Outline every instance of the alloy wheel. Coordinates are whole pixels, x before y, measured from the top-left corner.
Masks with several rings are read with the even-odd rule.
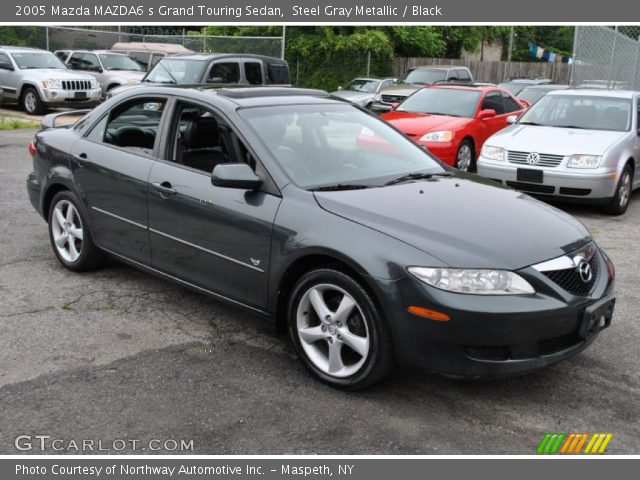
[[[84,234],[81,220],[75,206],[70,202],[66,200],[61,200],[55,205],[51,221],[51,226],[55,247],[61,257],[66,261],[72,263],[78,260],[81,254]]]
[[[300,299],[296,314],[297,333],[302,347],[308,358],[316,368],[328,375],[340,378],[348,377],[358,372],[368,358],[370,347],[370,336],[366,318],[354,297],[342,288],[336,285],[326,283],[315,285],[307,290]]]
[[[631,176],[629,172],[625,171],[620,182],[619,201],[620,208],[624,208],[628,202],[630,198],[631,192]]]
[[[37,104],[37,100],[34,93],[30,91],[25,94],[24,104],[26,109],[28,113],[33,113],[36,109]]]
[[[470,146],[465,142],[459,149],[457,154],[456,161],[456,168],[462,171],[468,171],[471,165],[472,159],[472,154]]]

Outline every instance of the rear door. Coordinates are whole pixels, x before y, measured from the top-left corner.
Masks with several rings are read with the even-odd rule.
[[[147,181],[156,155],[159,142],[158,132],[164,118],[168,98],[161,96],[145,96],[127,100],[118,105],[96,123],[87,134],[73,145],[72,152],[74,177],[87,206],[93,234],[98,245],[110,251],[145,264],[150,264],[150,253],[148,233],[147,200]]]
[[[235,129],[223,116],[208,107],[185,100],[176,102],[175,112],[169,125],[163,159],[154,163],[149,180],[149,220],[152,261],[154,268],[214,293],[257,309],[266,309],[271,238],[274,220],[281,199],[263,167]],[[216,164],[231,162],[248,163],[265,182],[264,187],[259,191],[214,187],[211,182],[211,173]]]
[[[0,87],[2,90],[0,98],[5,99],[13,99],[17,98],[16,82],[14,66],[8,54],[0,51]]]

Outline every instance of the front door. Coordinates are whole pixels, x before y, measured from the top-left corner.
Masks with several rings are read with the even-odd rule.
[[[149,180],[149,224],[153,266],[157,269],[222,296],[259,309],[265,309],[267,302],[268,274],[272,228],[281,197],[267,191],[254,191],[216,187],[211,184],[211,174],[214,167],[219,163],[248,162],[260,174],[260,167],[231,127],[221,116],[206,108],[186,102],[177,102],[172,120],[164,161],[155,162]]]

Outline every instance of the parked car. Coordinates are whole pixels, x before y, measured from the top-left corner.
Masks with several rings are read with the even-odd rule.
[[[103,96],[111,89],[119,86],[139,83],[145,75],[145,72],[140,65],[125,54],[117,53],[107,50],[98,50],[92,51],[80,50],[74,51],[54,52],[60,58],[66,54],[63,61],[71,70],[83,71],[92,76],[98,81],[102,90]]]
[[[576,89],[549,92],[534,105],[511,126],[488,139],[483,148],[478,163],[478,173],[529,193],[567,200],[603,204],[608,212],[615,215],[624,214],[629,204],[632,190],[640,187],[640,166],[639,93],[631,91]]]
[[[353,105],[318,91],[276,87],[204,89],[149,86],[142,91],[131,90],[105,102],[70,127],[50,128],[61,114],[48,116],[30,148],[34,169],[26,181],[31,203],[47,221],[53,251],[63,266],[75,272],[98,267],[105,254],[171,281],[266,316],[288,331],[301,361],[318,378],[337,388],[363,388],[387,375],[396,363],[421,366],[438,372],[475,378],[523,373],[569,358],[589,346],[611,321],[614,304],[612,264],[584,226],[573,217],[528,196],[447,167],[387,123]],[[361,135],[374,139],[367,150],[358,146]]]
[[[27,47],[21,47],[1,46],[0,51],[0,87],[3,93],[2,102],[17,102],[29,115],[38,115],[43,113],[47,107],[81,107],[93,106],[100,100],[101,94],[100,86],[93,77],[68,70],[66,66],[51,52]]]
[[[529,105],[519,101],[506,91],[490,85],[463,85],[435,85],[423,88],[412,95],[391,112],[385,113],[381,117],[425,147],[440,160],[463,171],[474,171],[476,159],[486,139],[496,132],[508,126],[507,117],[514,114],[519,116]]]
[[[372,105],[372,110],[383,113],[391,110],[393,104],[402,102],[409,96],[421,88],[427,85],[444,82],[469,83],[473,83],[473,77],[470,71],[467,67],[438,65],[439,66],[421,66],[410,69],[398,84],[385,88],[380,93],[380,101],[375,101]]]
[[[149,42],[118,42],[111,47],[111,51],[126,54],[140,65],[146,71],[151,70],[159,60],[168,55],[190,54],[195,52],[179,44],[173,44]]]
[[[154,84],[192,85],[201,84],[281,85],[286,85],[290,84],[288,65],[285,60],[271,57],[247,54],[192,54],[166,57],[159,61],[138,85],[131,85],[114,88],[110,91],[108,96],[116,95],[126,90],[139,88]]]
[[[543,85],[551,83],[551,79],[547,78],[517,78],[515,79],[511,79],[505,82],[500,83],[499,86],[504,89],[511,93],[512,95],[516,95],[525,88],[534,85]]]
[[[395,82],[393,78],[362,77],[354,79],[338,90],[331,93],[332,95],[349,101],[364,108],[370,109],[373,101],[380,101],[380,91],[388,87],[392,86]]]
[[[521,90],[516,96],[518,99],[527,101],[531,104],[535,103],[547,93],[551,91],[558,90],[565,90],[570,88],[570,85],[554,84],[539,84],[541,85],[528,86]]]

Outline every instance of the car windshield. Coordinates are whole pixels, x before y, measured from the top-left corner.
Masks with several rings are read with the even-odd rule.
[[[374,93],[380,81],[376,80],[356,79],[350,82],[344,86],[343,90],[347,91],[351,91],[369,93]]]
[[[517,98],[528,101],[532,104],[544,96],[544,95],[550,91],[547,89],[529,87],[524,89],[519,93],[517,94]]]
[[[325,105],[294,105],[250,108],[239,111],[261,139],[270,152],[298,186],[310,190],[360,188],[381,186],[390,181],[411,173],[422,175],[437,175],[445,173],[445,169],[424,150],[384,122],[352,106],[323,104]]]
[[[545,95],[522,116],[518,122],[520,124],[528,124],[564,128],[573,128],[593,130],[618,131],[628,131],[630,127],[632,103],[630,99],[600,96],[576,95]]]
[[[409,83],[428,84],[447,79],[446,78],[446,71],[441,69],[415,69],[408,72],[407,74],[402,80],[403,83]]]
[[[513,95],[517,95],[519,93],[524,89],[529,86],[534,84],[533,82],[527,83],[529,82],[505,82],[499,84],[499,88],[500,87],[506,90]]]
[[[23,70],[28,69],[66,69],[66,67],[53,53],[47,52],[22,52],[18,53],[11,53],[18,67]]]
[[[100,54],[99,56],[101,61],[103,65],[106,70],[113,70],[136,71],[143,71],[142,67],[136,62],[129,57],[125,55],[111,54]]]
[[[206,63],[205,61],[201,60],[174,58],[162,58],[152,69],[147,75],[144,80],[145,82],[156,83],[179,84],[193,84],[200,83],[202,78]]]
[[[480,96],[480,92],[476,90],[470,90],[454,88],[425,88],[418,91],[409,97],[397,107],[396,111],[402,111],[473,118],[475,114],[476,109]]]

